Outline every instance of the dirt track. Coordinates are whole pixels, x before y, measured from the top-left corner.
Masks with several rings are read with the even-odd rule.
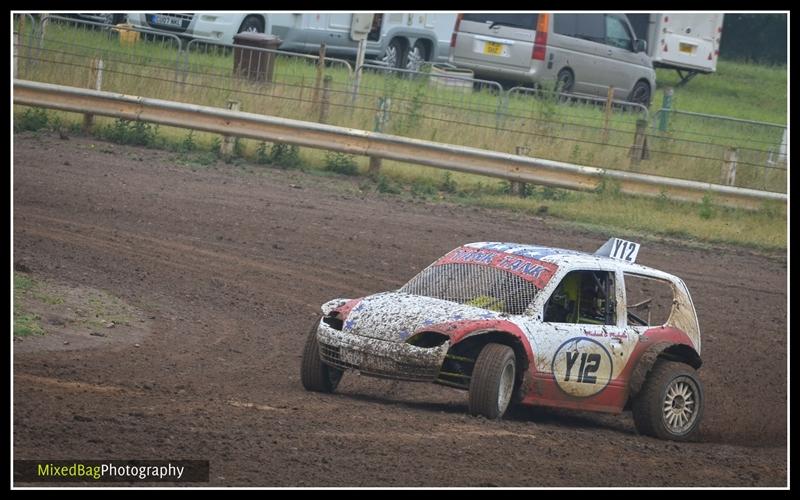
[[[138,347],[128,344],[90,349],[14,353],[14,459],[209,459],[212,486],[785,486],[787,481],[786,416],[787,297],[785,260],[727,248],[703,250],[663,243],[645,243],[639,261],[683,277],[692,292],[704,337],[702,378],[707,398],[700,443],[678,444],[637,436],[629,413],[618,416],[522,409],[497,422],[466,416],[466,393],[440,386],[396,383],[348,374],[335,395],[304,392],[298,378],[304,338],[324,301],[337,297],[355,297],[398,287],[424,266],[462,242],[489,240],[521,241],[594,251],[607,237],[562,228],[554,222],[497,211],[408,201],[358,192],[351,181],[259,168],[256,175],[226,164],[194,171],[173,165],[170,153],[118,146],[74,137],[70,140],[24,134],[14,139],[14,261],[26,264],[35,278],[103,290],[144,311],[152,328]]]

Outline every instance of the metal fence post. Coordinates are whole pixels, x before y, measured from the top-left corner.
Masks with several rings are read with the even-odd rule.
[[[103,60],[98,58],[92,58],[90,69],[90,74],[88,82],[88,88],[92,88],[99,91],[102,90],[103,69],[104,65]],[[83,129],[86,132],[90,131],[94,124],[94,115],[91,113],[84,114]]]
[[[669,113],[672,107],[673,90],[674,89],[670,88],[665,89],[662,104],[662,108],[660,111],[660,118],[659,129],[662,133],[667,131]]]
[[[236,139],[232,136],[224,135],[223,140],[220,146],[220,152],[222,156],[227,157],[233,154],[235,146]],[[227,109],[234,111],[240,111],[241,103],[240,101],[232,100],[227,100],[226,105]]]
[[[721,182],[726,185],[731,186],[735,186],[736,170],[738,156],[738,152],[737,148],[730,148],[725,151],[721,174]]]
[[[319,115],[319,123],[327,123],[328,119],[329,110],[330,102],[330,88],[332,80],[332,76],[326,75],[323,80],[323,84],[321,102],[320,110]]]
[[[647,120],[639,119],[636,123],[636,127],[633,144],[630,150],[629,155],[631,159],[630,166],[633,170],[638,166],[641,160],[649,158],[649,153],[647,148],[646,133],[648,123]]]

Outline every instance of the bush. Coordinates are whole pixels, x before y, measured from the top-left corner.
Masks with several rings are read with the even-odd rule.
[[[707,192],[704,196],[701,202],[698,213],[701,218],[706,220],[712,218],[714,214],[714,209],[712,203],[711,197]]]
[[[290,145],[282,143],[275,143],[270,150],[269,158],[269,162],[283,168],[293,168],[298,166],[301,164],[301,160],[299,156],[299,147],[295,145]]]
[[[441,183],[439,187],[440,190],[447,193],[457,193],[457,186],[456,182],[452,178],[451,172],[445,172]]]
[[[438,190],[433,180],[426,178],[418,178],[413,181],[411,188],[412,195],[424,198],[438,194]]]
[[[14,125],[15,131],[37,131],[47,127],[50,121],[50,118],[47,111],[41,108],[28,108],[20,117],[16,119]]]
[[[117,119],[113,125],[107,127],[100,133],[101,137],[116,143],[121,144],[145,146],[151,146],[155,144],[157,135],[158,125],[154,126],[148,123],[141,121],[133,121],[122,119]]]
[[[325,159],[326,169],[330,171],[346,175],[358,175],[358,166],[355,161],[353,155],[336,152],[326,152]]]
[[[380,174],[378,178],[377,185],[377,190],[382,193],[393,194],[401,194],[402,190],[399,185],[384,175]]]

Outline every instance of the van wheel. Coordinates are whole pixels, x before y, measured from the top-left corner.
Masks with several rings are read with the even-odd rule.
[[[403,68],[404,52],[404,45],[400,39],[395,38],[388,44],[380,60],[388,67],[393,68]]]
[[[496,343],[489,343],[481,351],[475,363],[470,382],[469,393],[469,412],[473,415],[480,415],[492,419],[501,418],[509,406],[514,390],[516,372],[516,361],[513,349],[505,345]]]
[[[556,92],[566,93],[570,93],[574,86],[575,80],[574,75],[571,70],[564,68],[558,74],[556,84]]]
[[[429,57],[427,49],[424,43],[417,41],[409,51],[406,58],[407,61],[404,69],[415,71],[419,71],[424,63],[429,60]]]
[[[257,17],[253,16],[248,16],[242,23],[237,33],[249,32],[258,33],[264,33],[264,26],[262,20]]]
[[[651,91],[649,83],[645,81],[640,81],[636,83],[636,84],[630,94],[628,100],[630,102],[641,104],[649,108],[650,104],[651,96]]]

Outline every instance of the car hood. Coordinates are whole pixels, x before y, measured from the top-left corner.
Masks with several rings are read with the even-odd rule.
[[[427,326],[454,321],[475,320],[487,320],[506,317],[500,313],[477,307],[459,304],[454,302],[399,292],[386,292],[365,297],[351,310],[343,324],[343,332],[388,341],[403,342],[415,333]]]

